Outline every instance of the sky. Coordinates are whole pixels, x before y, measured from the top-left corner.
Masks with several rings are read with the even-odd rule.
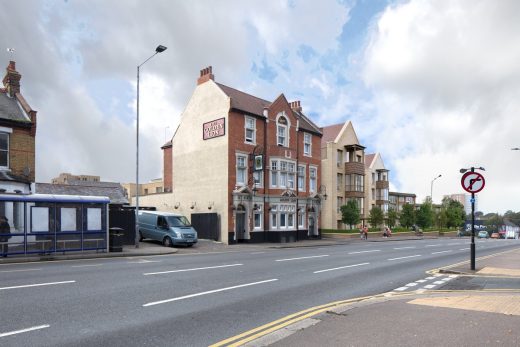
[[[22,94],[38,115],[36,147],[36,182],[48,182],[61,173],[99,175],[103,181],[136,182],[136,67],[151,56],[159,43],[169,48],[141,66],[140,81],[139,182],[162,177],[162,145],[171,138],[194,88],[200,70],[211,64],[216,81],[268,100],[273,100],[282,92],[289,101],[300,100],[304,111],[319,127],[351,121],[366,154],[380,152],[390,175],[391,190],[416,194],[420,203],[430,194],[432,179],[442,174],[433,184],[433,200],[438,204],[444,195],[462,193],[460,168],[484,167],[485,187],[478,195],[478,209],[485,212],[520,211],[520,151],[511,151],[511,147],[520,147],[520,20],[520,2],[515,0],[399,0],[325,0],[318,2],[310,0],[215,1],[129,0],[0,0],[0,66],[3,70],[14,59],[22,76],[21,84]]]

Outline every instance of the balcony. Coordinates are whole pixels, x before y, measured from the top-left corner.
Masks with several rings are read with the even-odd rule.
[[[389,181],[378,180],[380,181],[376,181],[376,188],[379,189],[389,189]]]
[[[363,198],[364,196],[364,186],[360,184],[356,185],[346,185],[345,188],[345,198],[354,198],[352,197]]]
[[[345,165],[345,174],[356,174],[364,176],[365,172],[365,170],[364,163],[360,162],[347,162],[343,165]]]

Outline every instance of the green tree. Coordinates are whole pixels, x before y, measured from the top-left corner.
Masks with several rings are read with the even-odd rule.
[[[370,211],[369,216],[369,220],[370,224],[374,227],[376,227],[382,224],[384,220],[384,214],[380,207],[376,206],[374,206]]]
[[[420,207],[416,214],[416,219],[417,223],[420,228],[425,229],[431,227],[433,224],[434,214],[433,212],[431,203],[427,202],[424,202]]]
[[[499,227],[504,224],[504,218],[497,213],[489,217],[485,222],[486,227],[488,230],[488,232],[492,232],[491,233],[499,231]]]
[[[459,202],[451,199],[445,196],[442,203],[442,209],[444,209],[446,214],[446,225],[448,228],[457,227],[461,226],[464,223],[466,215],[465,216],[464,206]]]
[[[410,204],[407,203],[403,205],[399,220],[401,225],[407,228],[409,228],[413,225],[415,224],[415,214],[414,207]]]
[[[349,200],[346,205],[341,206],[340,208],[342,215],[342,223],[350,225],[350,229],[352,229],[354,225],[358,224],[360,221],[360,209],[356,201],[354,200]]]
[[[389,208],[387,215],[388,225],[391,229],[392,228],[396,225],[396,223],[399,218],[398,212],[393,209],[393,208]]]

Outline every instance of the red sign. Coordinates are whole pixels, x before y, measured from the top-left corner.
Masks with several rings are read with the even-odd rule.
[[[225,135],[225,118],[221,118],[216,120],[209,122],[203,124],[203,140],[205,140]]]
[[[467,172],[462,176],[461,181],[462,186],[464,190],[470,193],[477,193],[481,191],[484,187],[485,185],[485,180],[483,176],[479,173],[477,172],[473,172],[469,171],[471,172]]]

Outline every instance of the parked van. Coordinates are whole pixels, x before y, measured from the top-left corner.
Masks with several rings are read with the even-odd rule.
[[[185,216],[179,214],[173,213],[154,211],[139,211],[139,235],[140,241],[144,239],[151,239],[162,242],[163,246],[170,247],[176,245],[182,245],[191,246],[198,242],[197,233]]]

